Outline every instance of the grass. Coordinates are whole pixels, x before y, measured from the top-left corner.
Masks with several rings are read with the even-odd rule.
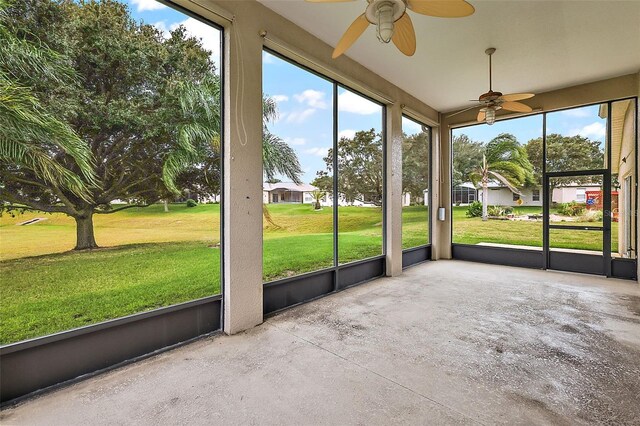
[[[52,215],[28,213],[14,217],[5,214],[0,219],[0,343],[5,344],[220,293],[219,205],[200,205],[194,208],[174,204],[166,214],[161,205],[123,211],[110,215],[97,215],[94,220],[97,243],[103,248],[89,252],[70,252],[75,242],[75,222],[61,214]],[[265,282],[333,266],[333,216],[331,208],[315,211],[308,205],[283,205],[269,205],[270,213],[278,227],[264,223],[263,273]],[[381,208],[339,207],[339,263],[345,263],[382,254],[382,212]],[[473,244],[484,242],[534,246],[541,246],[542,222],[494,221],[483,222],[478,218],[465,218],[466,207],[455,207],[454,212],[454,242]],[[402,242],[404,248],[426,244],[428,240],[428,208],[423,205],[403,208]],[[592,232],[553,231],[552,239],[553,246],[601,250],[600,244]],[[30,226],[15,226],[36,216],[48,219]],[[538,213],[540,208],[519,208],[520,212]]]
[[[0,217],[0,235],[2,243],[0,253],[0,343],[5,344],[220,293],[219,205],[200,205],[194,208],[174,203],[166,214],[161,205],[128,210],[109,215],[96,215],[94,219],[96,239],[101,249],[85,252],[70,251],[75,243],[75,221],[61,214],[27,213],[13,217],[6,214]],[[315,211],[308,205],[273,205],[269,207],[273,220],[281,227],[275,228],[265,223],[264,242],[264,280],[268,281],[333,266],[333,218],[331,209]],[[344,263],[382,254],[382,209],[376,208],[340,207],[339,261]],[[38,217],[47,219],[28,226],[16,226],[20,223]]]
[[[463,206],[453,207],[453,242],[464,244],[495,243],[538,247],[542,247],[543,227],[542,220],[534,221],[520,221],[490,220],[483,222],[481,218],[466,218],[467,207]],[[602,233],[590,231],[558,230],[550,230],[550,247],[555,248],[561,248],[602,251]],[[520,214],[542,214],[541,207],[519,207],[515,210]],[[617,252],[618,223],[612,221],[612,250]],[[571,222],[571,225],[578,225],[593,226],[599,224],[586,222]]]
[[[3,344],[60,331],[215,294],[220,292],[220,250],[201,242],[179,242],[171,243],[132,245],[97,250],[85,253],[75,252],[11,260],[0,263],[0,273],[2,277],[0,317],[1,328],[0,340]]]

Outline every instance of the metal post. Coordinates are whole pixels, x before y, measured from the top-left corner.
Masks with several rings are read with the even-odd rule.
[[[603,249],[604,273],[607,277],[611,277],[611,222],[612,218],[611,203],[611,136],[612,122],[611,118],[612,108],[612,101],[607,102],[607,120],[605,148],[607,153],[606,162],[606,170],[603,176],[603,222]]]
[[[339,273],[339,259],[338,250],[339,248],[338,233],[339,220],[338,215],[338,174],[338,135],[339,131],[338,114],[338,85],[334,80],[333,85],[333,153],[332,163],[333,173],[333,261],[335,270],[334,275],[334,291],[338,291],[339,283],[338,277]]]
[[[548,190],[549,186],[549,179],[547,175],[546,167],[547,161],[546,154],[547,134],[546,130],[547,122],[547,113],[543,113],[543,124],[542,147],[542,185],[543,213],[543,262],[542,269],[549,269],[549,216],[550,210],[549,205],[551,200],[552,194],[550,194]]]

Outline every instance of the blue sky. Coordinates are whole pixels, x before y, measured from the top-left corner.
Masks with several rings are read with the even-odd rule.
[[[547,114],[547,134],[557,133],[567,136],[580,135],[604,143],[606,131],[606,120],[598,117],[599,105],[582,107]],[[475,141],[487,142],[501,133],[512,133],[523,144],[534,138],[542,137],[542,114],[508,120],[498,121],[492,126],[484,124],[470,126],[453,130],[454,137],[461,134],[465,134]]]
[[[332,144],[332,83],[266,52],[263,55],[263,92],[277,100],[279,111],[278,121],[269,124],[270,131],[285,140],[296,151],[303,170],[302,180],[307,184],[314,179],[317,171],[326,169],[323,159]],[[220,64],[220,32],[208,25],[153,0],[121,0],[128,4],[134,18],[153,25],[164,32],[169,31],[179,25],[184,25],[191,36],[201,39],[204,47],[212,52],[213,61]],[[374,129],[379,132],[382,126],[382,107],[348,90],[340,88],[338,92],[339,113],[338,122],[340,136],[352,137],[356,131]],[[547,114],[547,132],[568,135],[580,135],[604,142],[607,121],[598,117],[598,105],[551,113]],[[542,114],[510,120],[500,121],[491,126],[484,124],[455,129],[454,135],[465,133],[473,140],[486,142],[503,132],[514,134],[521,143],[542,136]],[[403,130],[409,134],[420,132],[419,124],[405,118],[403,122]]]
[[[302,180],[307,184],[316,177],[316,172],[326,168],[323,158],[332,144],[332,83],[279,58],[265,52],[263,56],[263,91],[277,101],[279,112],[279,119],[269,125],[270,131],[283,139],[296,151],[303,170]],[[220,31],[159,3],[154,0],[126,0],[134,18],[152,24],[163,31],[169,31],[179,25],[184,25],[190,34],[201,39],[205,48],[211,50],[215,62],[219,65],[219,53]],[[338,93],[339,103],[339,131],[341,136],[352,136],[356,131],[374,129],[379,132],[382,126],[382,107],[354,93],[341,88]],[[283,181],[288,180],[280,175]]]
[[[302,180],[307,184],[316,177],[316,171],[327,169],[323,160],[332,144],[332,129],[333,87],[332,83],[285,60],[265,52],[263,56],[263,92],[277,101],[279,112],[278,120],[268,125],[270,131],[283,139],[296,151],[303,170]],[[353,137],[356,131],[374,129],[378,133],[382,127],[382,107],[346,89],[338,88],[338,130],[340,136]],[[280,177],[283,181],[288,179]]]
[[[219,70],[220,60],[220,31],[196,19],[175,10],[154,0],[121,0],[123,3],[128,4],[133,18],[144,23],[151,24],[162,31],[167,32],[173,29],[179,25],[184,25],[189,34],[200,39],[204,48],[212,52],[212,58]]]

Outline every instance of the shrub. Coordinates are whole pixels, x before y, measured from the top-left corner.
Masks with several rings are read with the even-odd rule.
[[[601,222],[603,219],[603,212],[599,210],[588,210],[581,216],[580,221],[587,222]]]
[[[500,217],[504,217],[513,213],[513,208],[508,206],[488,206],[487,212],[488,211],[488,216]]]
[[[187,199],[186,202],[186,206],[190,208],[192,207],[196,207],[197,206],[197,202],[195,200],[191,199]]]
[[[478,201],[473,201],[468,207],[466,214],[466,216],[471,218],[474,217],[481,217],[482,215],[482,202]]]
[[[585,210],[585,205],[581,203],[573,202],[558,204],[557,210],[558,214],[566,216],[570,216],[572,217],[579,216],[583,214]]]

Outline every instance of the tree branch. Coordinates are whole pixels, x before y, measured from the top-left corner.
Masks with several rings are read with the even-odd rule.
[[[6,207],[17,209],[26,207],[27,209],[40,211],[48,213],[63,213],[68,215],[73,216],[72,212],[65,206],[58,206],[48,205],[32,200],[25,199],[15,194],[11,194],[4,191],[0,191],[0,198],[8,201],[12,204],[17,204],[21,205],[20,207],[11,205]]]
[[[94,213],[97,214],[110,214],[118,212],[124,210],[132,208],[138,207],[142,208],[151,206],[153,204],[134,204],[132,205],[128,205],[114,209],[110,210],[95,210]]]

